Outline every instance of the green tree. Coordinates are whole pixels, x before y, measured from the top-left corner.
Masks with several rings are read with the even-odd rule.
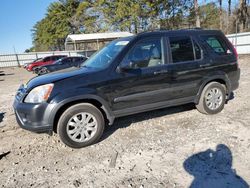
[[[33,28],[33,44],[35,48],[37,51],[58,50],[62,50],[64,47],[64,43],[66,36],[70,33],[74,32],[74,30],[72,25],[70,21],[70,19],[75,13],[76,15],[76,10],[80,2],[76,0],[60,0],[62,1],[51,3],[47,10],[47,13],[45,17],[45,18],[38,22],[37,22]]]
[[[201,26],[202,28],[213,29],[220,29],[220,10],[216,5],[215,3],[209,3],[200,7],[200,12]]]

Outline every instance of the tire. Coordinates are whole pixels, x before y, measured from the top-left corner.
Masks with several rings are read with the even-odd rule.
[[[97,142],[101,137],[103,133],[105,127],[105,123],[103,115],[100,110],[91,104],[87,103],[80,103],[82,104],[77,104],[70,107],[62,114],[58,122],[57,128],[57,132],[62,142],[68,146],[74,148],[80,148],[88,146],[93,144]],[[84,117],[86,121],[83,120]],[[80,121],[75,121],[78,119]],[[88,121],[90,123],[85,123]],[[87,119],[90,118],[89,120]]]
[[[36,72],[36,70],[40,67],[36,66],[31,69],[32,72]]]
[[[202,113],[205,114],[216,114],[222,111],[224,107],[226,99],[226,87],[223,85],[217,82],[210,82],[204,87],[200,96],[198,104],[196,106],[197,110]],[[217,103],[217,105],[213,104],[216,103]],[[220,93],[216,93],[216,91],[218,92]],[[210,97],[212,98],[210,99],[209,99]],[[214,96],[212,97],[210,96]],[[214,94],[215,93],[217,94]]]
[[[45,67],[40,68],[37,72],[38,72],[38,75],[43,75],[49,73],[49,70]]]

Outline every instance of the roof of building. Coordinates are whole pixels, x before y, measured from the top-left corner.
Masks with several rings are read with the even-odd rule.
[[[69,42],[81,41],[85,41],[101,39],[112,39],[131,36],[134,34],[127,32],[111,32],[109,33],[101,33],[85,34],[71,34],[67,36],[66,41]]]

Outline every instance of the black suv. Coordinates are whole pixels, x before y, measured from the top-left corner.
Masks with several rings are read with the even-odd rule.
[[[105,124],[113,124],[115,118],[128,115],[161,108],[188,103],[194,103],[199,111],[205,114],[215,114],[221,111],[233,90],[238,89],[240,73],[237,61],[237,54],[233,46],[219,30],[202,30],[194,29],[192,30],[160,31],[142,33],[135,36],[120,39],[113,41],[96,53],[86,61],[83,66],[63,70],[58,73],[51,73],[31,79],[27,84],[20,87],[16,95],[14,106],[17,120],[21,127],[36,132],[57,132],[64,143],[70,147],[79,148],[98,142],[103,133]]]

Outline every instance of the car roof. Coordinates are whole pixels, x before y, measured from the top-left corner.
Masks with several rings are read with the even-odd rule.
[[[199,34],[219,34],[223,33],[219,30],[208,30],[193,28],[195,29],[187,29],[171,30],[166,30],[162,29],[164,30],[151,31],[143,32],[136,35],[136,36],[141,37],[156,35],[163,34],[167,34],[171,35],[178,34],[186,34],[190,35]]]

